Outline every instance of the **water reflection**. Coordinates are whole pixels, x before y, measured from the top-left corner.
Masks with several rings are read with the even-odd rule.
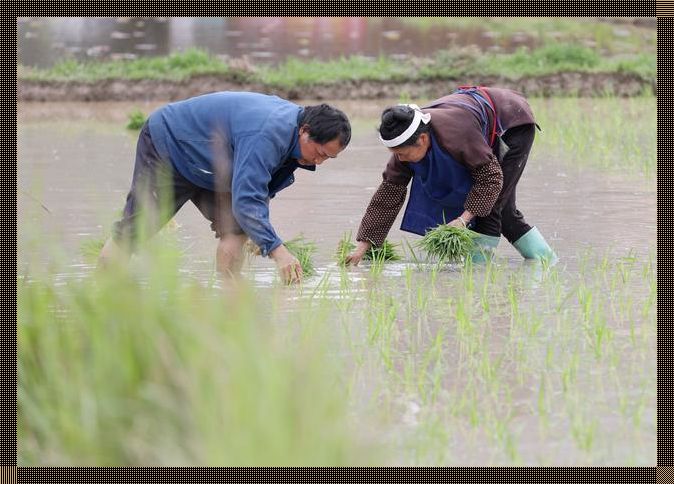
[[[535,46],[535,37],[524,32],[505,39],[481,28],[453,27],[449,25],[431,25],[424,28],[393,18],[339,17],[234,17],[172,18],[119,17],[115,18],[18,18],[18,52],[21,65],[47,67],[62,59],[71,58],[80,60],[99,59],[132,59],[140,57],[163,55],[193,47],[199,47],[219,56],[236,58],[247,56],[254,62],[276,63],[290,56],[324,59],[353,55],[378,56],[383,54],[399,58],[411,56],[427,56],[438,50],[464,46],[476,46],[483,50],[498,50],[511,51],[522,45]]]

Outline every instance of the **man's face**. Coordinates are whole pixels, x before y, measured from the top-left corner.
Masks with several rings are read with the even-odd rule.
[[[309,132],[301,127],[299,141],[301,154],[302,158],[297,162],[300,164],[306,166],[321,165],[327,158],[336,158],[337,156],[344,148],[341,144],[338,138],[335,139],[323,144],[318,143],[310,139]]]
[[[425,133],[421,133],[419,137],[414,145],[411,145],[402,147],[390,148],[390,150],[396,157],[399,161],[416,163],[422,160],[430,147],[430,137]]]

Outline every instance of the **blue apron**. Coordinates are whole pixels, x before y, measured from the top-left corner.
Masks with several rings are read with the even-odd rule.
[[[466,198],[473,185],[472,178],[469,171],[448,153],[442,149],[435,139],[434,134],[430,131],[431,146],[426,155],[420,162],[407,164],[413,172],[412,184],[409,198],[401,225],[401,230],[421,235],[440,224],[447,223],[459,216],[464,210],[463,206]]]
[[[431,147],[420,162],[407,164],[413,172],[412,184],[408,201],[401,225],[401,230],[421,235],[441,224],[448,223],[463,213],[465,200],[473,185],[473,181],[469,171],[449,154],[441,148],[435,139],[433,134],[430,130]],[[479,109],[466,103],[460,102],[454,103],[474,112],[480,118],[483,136],[488,144],[493,147],[495,136],[500,142],[500,136],[503,132],[500,122],[490,101],[483,96],[476,87],[463,87],[454,92],[471,95],[478,103]],[[495,126],[490,134],[488,126],[487,108],[494,112]]]

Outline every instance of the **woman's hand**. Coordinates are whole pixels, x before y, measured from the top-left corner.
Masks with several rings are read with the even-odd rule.
[[[473,219],[474,215],[468,211],[464,211],[461,215],[448,223],[447,225],[451,226],[456,227],[466,228],[468,224]]]
[[[301,282],[303,274],[300,262],[296,257],[292,255],[284,245],[280,245],[269,254],[272,259],[274,259],[277,265],[281,278],[285,284],[297,283]]]
[[[357,266],[364,256],[366,252],[370,249],[372,244],[367,241],[359,241],[357,246],[355,250],[345,258],[345,265],[350,265]]]

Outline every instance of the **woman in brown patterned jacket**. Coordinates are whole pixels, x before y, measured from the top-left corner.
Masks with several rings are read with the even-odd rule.
[[[529,226],[516,206],[516,187],[527,161],[537,126],[529,104],[521,94],[507,89],[476,87],[462,87],[453,93],[434,101],[422,109],[413,104],[394,106],[383,111],[379,130],[381,142],[393,153],[383,174],[383,181],[374,195],[362,220],[357,237],[358,246],[347,259],[347,263],[357,265],[371,245],[381,246],[406,199],[407,185],[413,182],[401,229],[422,235],[428,230],[442,223],[471,228],[480,235],[476,239],[479,248],[472,256],[473,261],[480,261],[492,254],[503,234],[524,258],[555,260],[556,256],[536,227]]]

